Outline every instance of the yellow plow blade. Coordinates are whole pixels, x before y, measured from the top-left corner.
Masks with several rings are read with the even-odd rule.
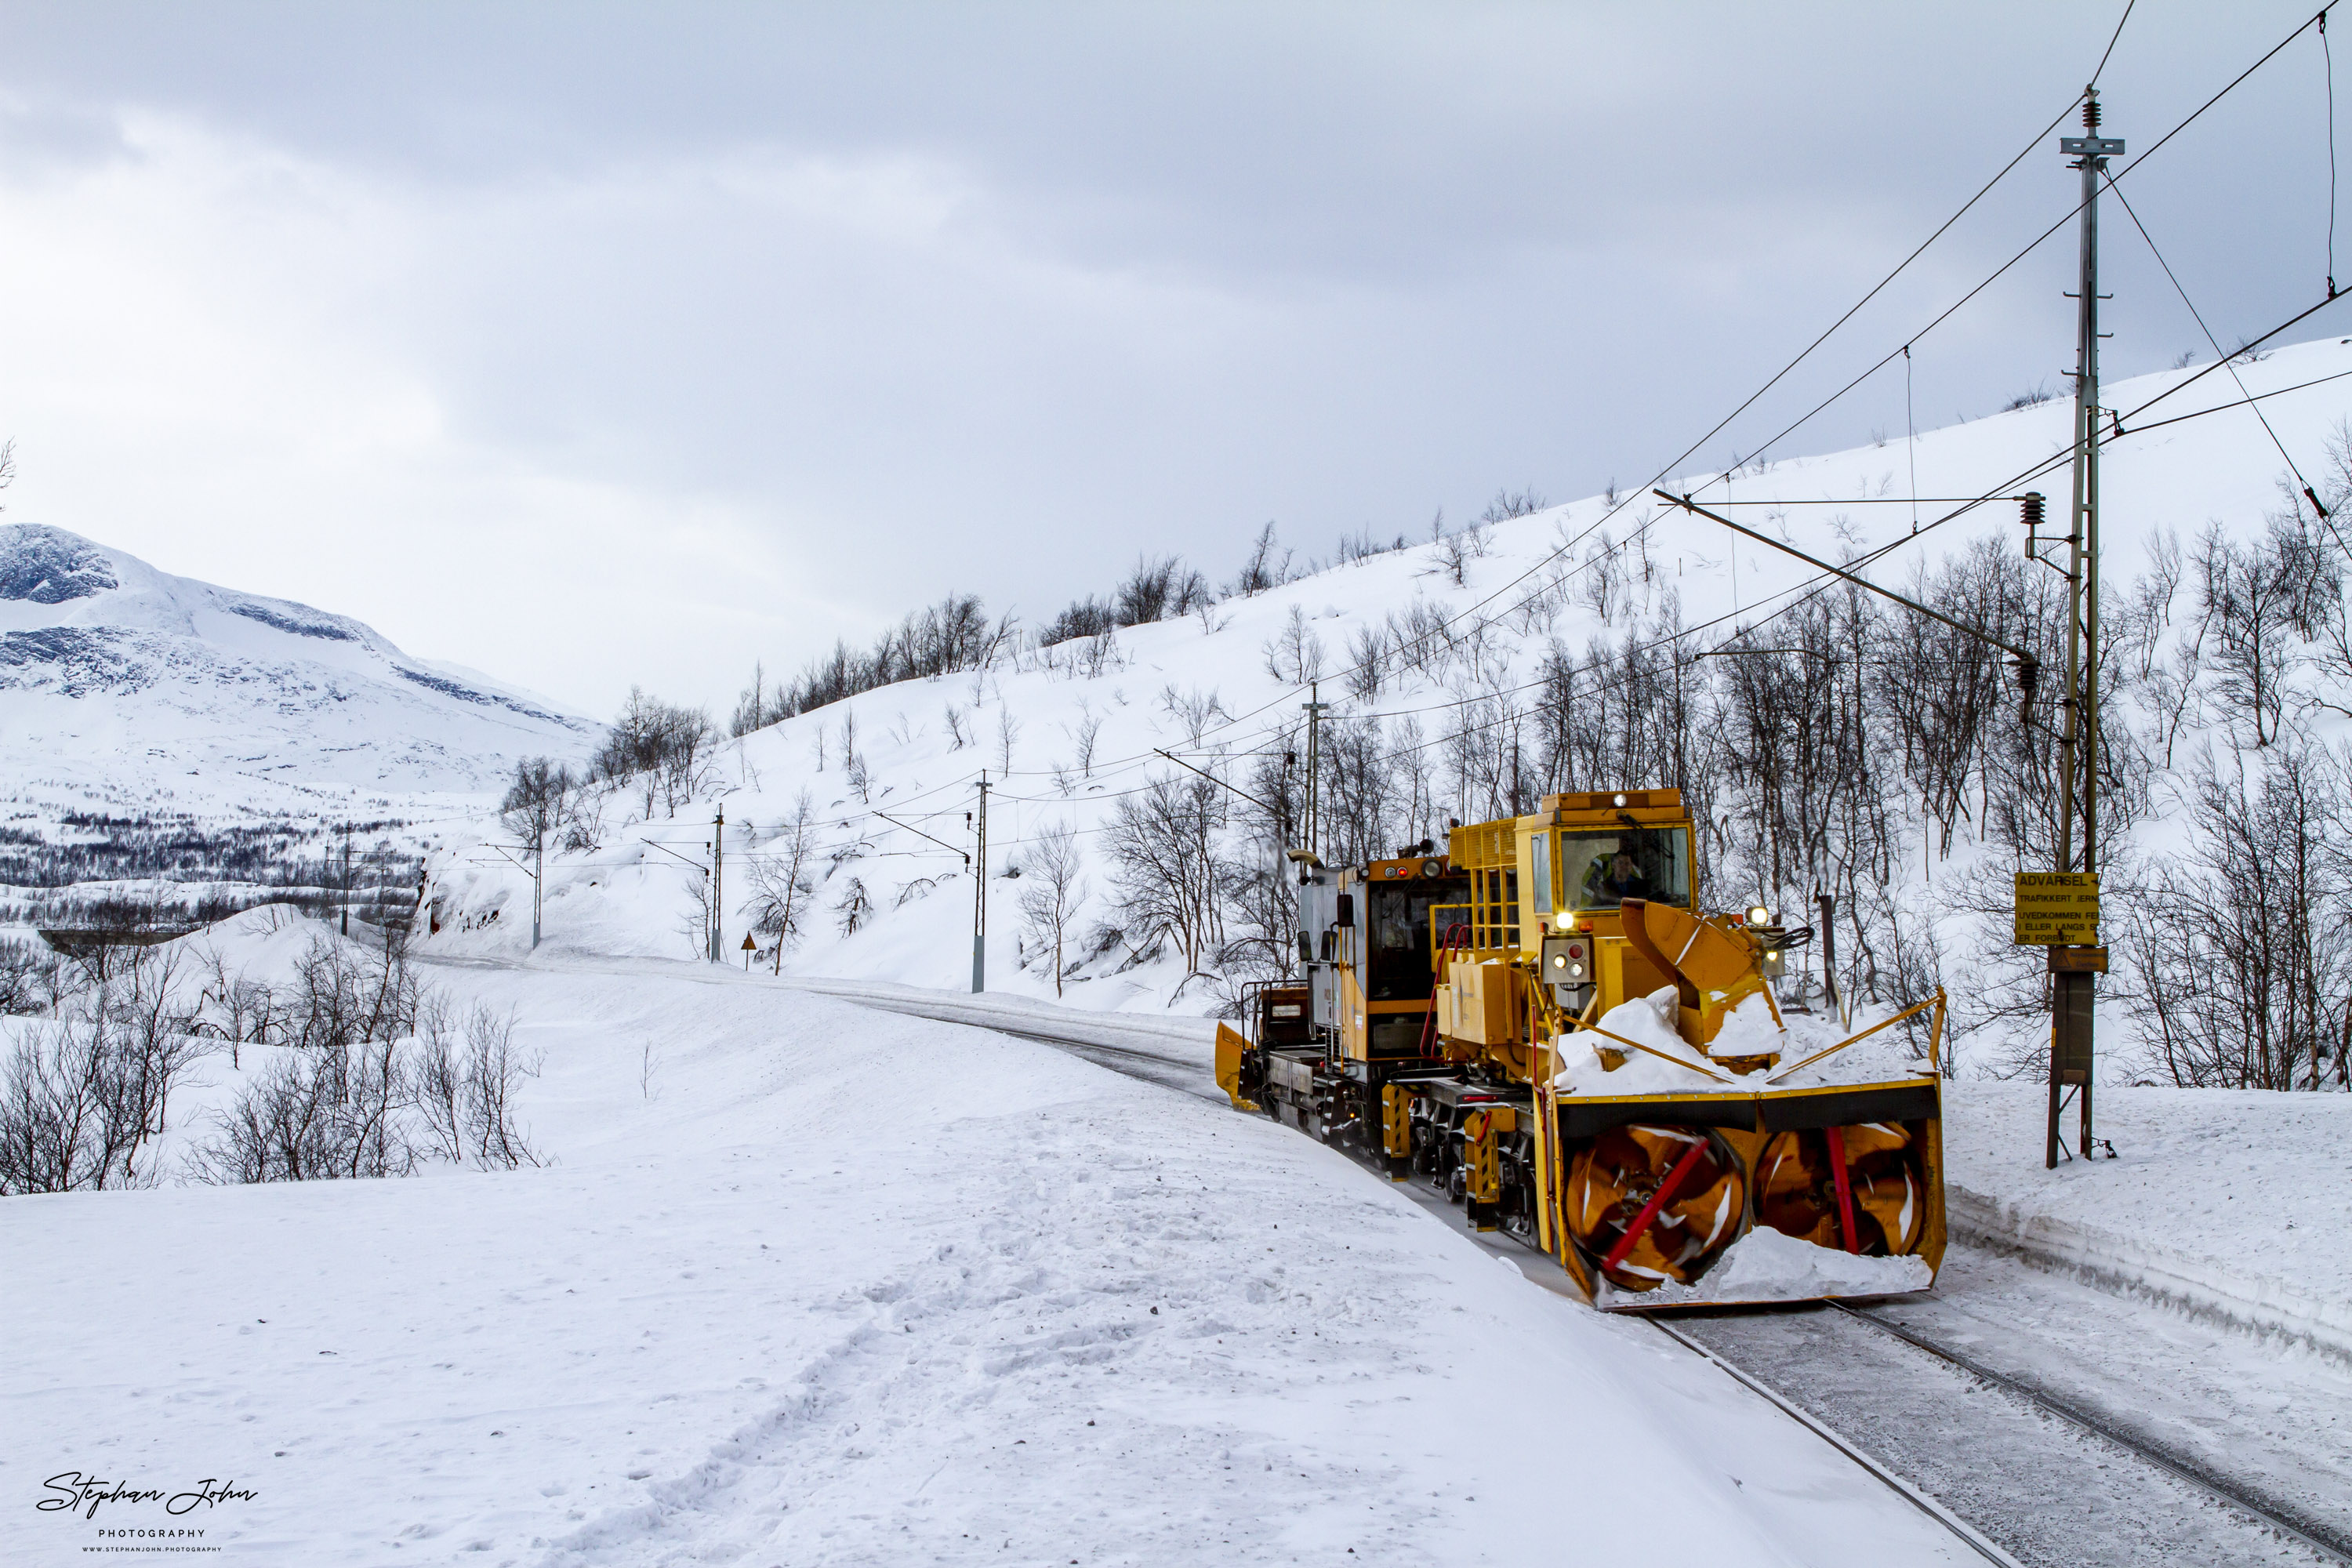
[[[1260,1109],[1255,1102],[1244,1097],[1241,1090],[1241,1070],[1243,1056],[1248,1047],[1245,1038],[1228,1025],[1220,1022],[1217,1029],[1215,1047],[1215,1075],[1217,1083],[1228,1095],[1236,1110],[1255,1111]]]

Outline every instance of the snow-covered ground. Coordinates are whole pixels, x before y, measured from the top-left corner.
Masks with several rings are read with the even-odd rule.
[[[1678,1552],[1721,1563],[1958,1563],[1968,1549],[1774,1411],[1641,1324],[1605,1319],[1539,1289],[1349,1162],[1295,1133],[1000,1034],[895,1016],[728,972],[646,962],[539,969],[436,966],[436,980],[517,1016],[544,1065],[523,1114],[553,1164],[504,1174],[23,1197],[0,1205],[8,1338],[0,1554],[14,1563],[77,1561],[104,1529],[198,1529],[230,1559],[268,1563],[1556,1562],[1565,1535],[1598,1559],[1651,1551],[1668,1519]],[[209,1478],[255,1494],[172,1517],[160,1502],[102,1502],[95,1519],[31,1506],[65,1472],[179,1493]]]
[[[2116,1157],[2042,1166],[2047,1088],[2035,1084],[1976,1080],[1951,1084],[1945,1104],[1948,1208],[1955,1234],[1984,1247],[2018,1252],[2032,1261],[2281,1340],[2284,1349],[2315,1350],[2352,1366],[2352,1100],[2342,1095],[2122,1087],[2100,1089],[2095,1102],[2098,1136],[2112,1142]],[[2071,1142],[2077,1112],[2069,1105],[2061,1130]]]

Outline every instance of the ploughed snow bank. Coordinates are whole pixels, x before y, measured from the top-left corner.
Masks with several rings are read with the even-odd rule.
[[[2106,1288],[2145,1296],[2346,1360],[2352,1360],[2352,1095],[2103,1087],[2096,1091],[2097,1135],[2113,1142],[2116,1156],[2043,1168],[2045,1085],[1961,1079],[1946,1085],[1947,1212],[1953,1237],[2075,1273]],[[2070,1105],[2061,1127],[2071,1145],[2078,1120]]]
[[[1901,1294],[1928,1289],[1934,1278],[1925,1259],[1914,1256],[1874,1258],[1848,1255],[1759,1225],[1731,1246],[1698,1281],[1688,1284],[1668,1282],[1646,1292],[1622,1291],[1603,1282],[1603,1306],[1628,1304],[1653,1307],[1704,1302],[1789,1301],[1829,1296],[1853,1297]]]
[[[1711,1562],[1955,1563],[1966,1549],[1743,1389],[1650,1330],[1542,1291],[1333,1151],[1201,1096],[1142,1084],[1006,1035],[894,1016],[702,966],[609,960],[596,971],[436,967],[461,999],[519,1011],[518,1039],[545,1058],[521,1109],[555,1165],[490,1174],[15,1198],[0,1204],[0,1307],[12,1329],[0,1458],[27,1495],[66,1472],[177,1492],[215,1477],[253,1495],[170,1519],[131,1500],[78,1512],[0,1510],[0,1560],[63,1563],[110,1528],[195,1527],[243,1562],[299,1563],[1441,1563],[1555,1561],[1564,1527],[1594,1561],[1652,1553],[1664,1517],[1681,1553]]]

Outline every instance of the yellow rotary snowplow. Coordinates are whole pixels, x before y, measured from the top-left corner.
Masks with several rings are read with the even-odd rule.
[[[1503,1231],[1559,1259],[1598,1306],[1613,1309],[1902,1293],[1931,1285],[1945,1247],[1940,1131],[1941,993],[1861,1028],[1823,1012],[1783,1011],[1777,989],[1789,952],[1809,934],[1770,923],[1768,910],[1708,914],[1692,896],[1693,827],[1675,790],[1549,795],[1537,814],[1454,829],[1444,857],[1427,843],[1391,859],[1333,870],[1308,863],[1299,885],[1301,983],[1252,989],[1245,996],[1247,1036],[1220,1028],[1216,1077],[1237,1108],[1262,1111],[1380,1163],[1394,1179],[1432,1181],[1462,1205],[1473,1228]]]

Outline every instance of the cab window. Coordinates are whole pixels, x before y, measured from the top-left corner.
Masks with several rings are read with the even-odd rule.
[[[1576,910],[1617,908],[1624,899],[1633,898],[1687,908],[1690,900],[1686,832],[1678,826],[1631,828],[1594,833],[1562,833],[1559,837],[1559,860],[1567,904]]]
[[[1460,902],[1459,884],[1418,879],[1404,885],[1374,884],[1367,889],[1372,944],[1364,983],[1368,998],[1373,1001],[1427,1000],[1433,979],[1431,917],[1439,905]]]

